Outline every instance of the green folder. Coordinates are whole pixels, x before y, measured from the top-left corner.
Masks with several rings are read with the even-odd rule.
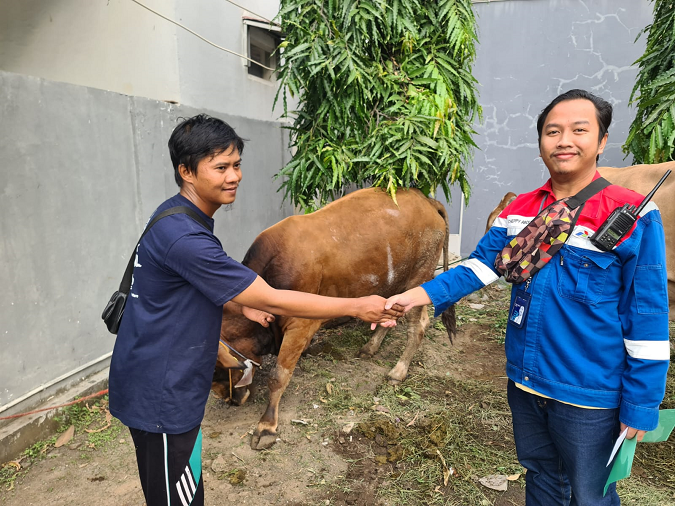
[[[614,460],[612,468],[604,489],[603,496],[605,495],[610,484],[620,480],[629,476],[632,467],[637,441],[637,438],[624,440]],[[645,433],[642,442],[649,442],[653,443],[666,441],[675,427],[675,409],[669,409],[659,411],[659,423],[656,429]]]

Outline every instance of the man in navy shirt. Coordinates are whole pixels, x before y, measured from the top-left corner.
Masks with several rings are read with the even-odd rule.
[[[306,293],[274,289],[252,271],[227,256],[219,240],[213,234],[213,215],[220,206],[234,202],[242,178],[241,159],[244,143],[231,127],[219,119],[199,115],[181,122],[170,136],[169,147],[179,193],[159,206],[153,215],[176,206],[190,207],[208,225],[208,229],[185,214],[175,214],[162,218],[148,231],[139,244],[134,265],[133,282],[115,345],[111,363],[109,385],[111,413],[129,427],[135,444],[140,477],[147,505],[202,505],[204,500],[201,470],[201,425],[217,356],[223,309],[240,313],[266,327],[274,318],[273,314],[325,319],[348,315],[370,322],[386,322],[401,315],[399,305],[391,310],[384,310],[385,299],[375,295],[356,299],[324,297]]]

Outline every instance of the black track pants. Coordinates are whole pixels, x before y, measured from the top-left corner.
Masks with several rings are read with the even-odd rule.
[[[152,433],[132,428],[130,430],[135,447],[140,478],[147,506],[204,506],[203,479],[201,469],[202,432],[199,425],[197,427],[183,434],[174,434]]]

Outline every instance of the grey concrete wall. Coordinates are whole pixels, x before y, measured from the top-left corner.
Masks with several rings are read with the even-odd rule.
[[[541,186],[548,177],[548,172],[538,155],[536,124],[537,115],[559,93],[575,88],[587,89],[612,103],[614,107],[614,119],[609,131],[608,145],[600,160],[600,165],[623,166],[632,164],[632,158],[625,159],[620,147],[625,141],[634,112],[627,104],[638,71],[633,62],[644,52],[645,37],[634,43],[639,31],[652,22],[652,4],[646,0],[512,0],[474,4],[480,30],[478,52],[474,73],[480,84],[480,102],[484,110],[485,120],[483,125],[477,127],[476,141],[481,150],[476,151],[474,168],[468,172],[473,191],[468,208],[464,212],[462,247],[463,256],[471,252],[483,234],[486,217],[507,191],[523,193]],[[458,214],[459,199],[453,198],[451,213]]]
[[[287,159],[285,139],[278,123],[255,120],[62,83],[0,72],[0,264],[0,408],[22,396],[111,352],[115,337],[109,335],[99,317],[104,304],[117,287],[144,223],[159,203],[177,192],[166,143],[178,119],[205,111],[230,123],[248,142],[244,152],[243,181],[236,203],[227,211],[216,212],[216,233],[231,256],[239,261],[258,232],[292,213],[290,206],[281,207],[281,197],[271,179]],[[105,367],[105,360],[92,369]]]

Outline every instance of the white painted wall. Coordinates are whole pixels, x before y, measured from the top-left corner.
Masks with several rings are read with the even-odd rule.
[[[154,15],[128,0],[0,0],[0,70],[118,92],[129,95],[180,102],[179,76],[176,34],[177,27]],[[175,17],[174,0],[146,0],[171,17]]]
[[[272,106],[277,88],[275,80],[265,81],[248,75],[243,59],[212,46],[190,33],[129,0],[0,0],[0,70],[148,98],[179,103],[198,108],[206,108],[253,119],[277,121],[282,109],[272,112]],[[240,0],[235,3],[251,8],[250,12],[224,0],[140,0],[148,7],[190,29],[216,44],[240,54],[247,54],[244,17],[258,15],[271,20],[278,13],[278,0]]]

